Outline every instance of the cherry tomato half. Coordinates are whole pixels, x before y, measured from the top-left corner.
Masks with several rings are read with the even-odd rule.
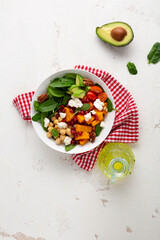
[[[98,86],[92,86],[90,90],[96,93],[97,94],[99,94],[103,92],[101,88]]]
[[[107,95],[107,94],[103,92],[99,94],[98,97],[99,98],[101,102],[105,102],[106,101],[108,96]]]
[[[92,102],[94,102],[97,98],[96,94],[92,91],[88,91],[87,94],[87,98]]]

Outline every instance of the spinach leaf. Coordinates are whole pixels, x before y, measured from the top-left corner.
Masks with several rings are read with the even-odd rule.
[[[38,101],[34,101],[34,107],[35,111],[38,111],[38,108],[40,104]]]
[[[67,94],[63,97],[62,103],[60,104],[65,105],[67,105],[69,99],[70,100],[71,99],[71,95]]]
[[[54,129],[53,130],[52,128],[51,133],[54,138],[56,138],[60,135],[59,134],[58,130]]]
[[[49,86],[54,88],[57,87],[61,88],[62,87],[69,87],[75,84],[75,80],[72,78],[61,78],[58,80],[54,80],[56,81],[51,82]]]
[[[96,125],[95,130],[96,136],[99,136],[102,130],[102,126],[101,128],[100,123]]]
[[[55,100],[49,99],[39,105],[38,110],[40,112],[48,112],[54,110],[57,106],[57,102],[53,101]]]
[[[101,85],[100,86],[97,82],[95,85],[101,88],[103,92],[105,92]]]
[[[90,106],[90,104],[88,103],[84,103],[82,107],[81,108],[77,108],[75,111],[75,115],[78,111],[85,111],[89,110]]]
[[[37,121],[41,120],[41,113],[39,112],[35,114],[32,118],[33,121]]]
[[[61,97],[65,95],[65,93],[62,89],[50,87],[49,85],[48,90],[49,95],[51,95],[57,97]]]
[[[128,70],[131,74],[136,75],[137,73],[138,72],[134,63],[128,62],[127,66]]]
[[[108,112],[112,112],[114,110],[119,112],[119,110],[113,108],[113,105],[110,99],[108,97],[106,101],[107,103]]]
[[[76,147],[77,144],[71,145],[72,144],[65,146],[65,150],[68,151],[69,151]]]
[[[74,73],[66,73],[63,78],[69,78],[76,79],[76,74]]]
[[[154,64],[160,61],[160,42],[156,42],[152,47],[152,48],[147,56],[147,57],[149,61],[148,62],[149,64],[152,63]]]
[[[43,112],[41,114],[41,124],[44,130],[47,131],[48,131],[46,127],[45,129],[44,123],[44,120],[47,115],[47,113]]]

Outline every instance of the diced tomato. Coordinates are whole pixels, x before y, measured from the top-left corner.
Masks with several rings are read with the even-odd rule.
[[[99,94],[103,92],[101,88],[97,86],[92,86],[90,90],[96,93],[97,94]]]
[[[107,94],[103,92],[99,94],[98,93],[98,98],[99,98],[101,102],[105,102],[106,101],[108,96],[107,95]]]
[[[87,94],[87,98],[92,102],[94,102],[97,98],[96,94],[92,91],[88,91]]]

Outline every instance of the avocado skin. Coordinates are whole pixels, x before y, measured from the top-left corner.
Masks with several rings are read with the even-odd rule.
[[[118,21],[114,22],[112,22],[105,24],[100,27],[97,27],[96,29],[96,33],[99,38],[105,42],[113,46],[118,47],[124,47],[131,43],[133,41],[134,37],[134,33],[130,25],[124,22]],[[118,25],[113,27],[116,28],[114,27],[119,27],[119,24],[124,24],[128,27],[129,27],[132,33],[132,38],[128,41],[130,42],[124,43],[126,44],[118,45],[114,44],[111,42],[109,42],[105,39],[99,34],[98,30],[104,26],[108,25],[112,25],[110,24],[116,24]]]

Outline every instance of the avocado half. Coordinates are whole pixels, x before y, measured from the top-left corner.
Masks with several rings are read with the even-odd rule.
[[[134,34],[132,29],[127,23],[123,22],[113,22],[106,24],[100,27],[97,27],[96,29],[96,33],[99,38],[108,43],[114,46],[115,46],[119,47],[128,45],[133,39],[134,38]]]

